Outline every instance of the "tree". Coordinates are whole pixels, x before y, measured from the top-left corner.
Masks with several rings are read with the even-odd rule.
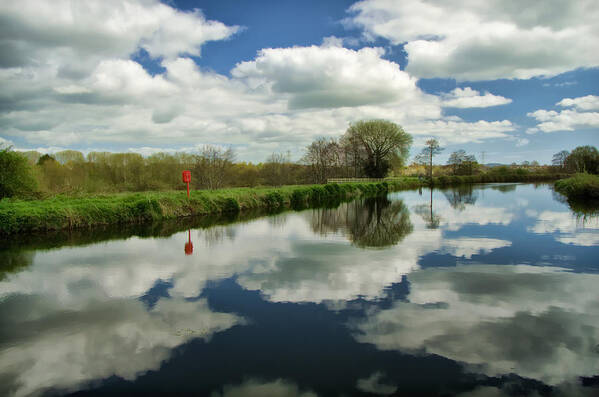
[[[364,150],[365,158],[362,165],[367,176],[377,178],[385,177],[390,168],[393,161],[399,159],[404,159],[407,157],[412,140],[411,136],[405,132],[401,126],[386,120],[369,120],[365,121],[359,121],[350,125],[346,133],[348,141],[358,142]]]
[[[203,147],[201,154],[198,157],[194,169],[201,186],[210,189],[217,189],[223,187],[226,183],[227,176],[232,167],[233,162],[235,158],[235,154],[231,148],[223,149],[209,145]]]
[[[416,162],[422,164],[428,164],[428,173],[429,179],[433,180],[432,179],[433,174],[432,170],[433,166],[433,159],[434,155],[441,153],[444,149],[440,147],[439,142],[435,138],[431,138],[425,142],[425,146],[420,153],[416,157]]]
[[[13,151],[11,147],[0,149],[0,199],[6,197],[24,197],[29,196],[37,191],[37,182],[34,176],[32,167],[26,157],[17,152]]]
[[[599,152],[595,147],[588,145],[586,146],[580,146],[574,149],[566,159],[565,164],[566,168],[572,171],[584,173],[588,173],[597,174],[599,171]]]
[[[454,175],[471,175],[477,165],[476,159],[474,155],[467,155],[464,150],[459,150],[452,153],[449,158],[447,164],[451,165]]]
[[[319,138],[306,148],[306,153],[303,158],[303,162],[309,165],[312,171],[313,182],[321,183],[326,183],[333,167],[337,166],[339,162],[339,144],[333,139]]]
[[[552,163],[554,166],[558,166],[559,168],[564,169],[565,164],[566,160],[570,153],[566,150],[563,150],[559,152],[554,154],[552,159]]]

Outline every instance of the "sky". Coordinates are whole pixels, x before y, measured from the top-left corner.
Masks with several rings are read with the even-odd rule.
[[[417,154],[426,140],[435,137],[445,149],[436,162],[444,163],[451,152],[462,148],[482,161],[504,163],[531,161],[550,164],[553,153],[599,142],[599,3],[595,0],[487,0],[438,0],[288,1],[96,0],[76,1],[3,0],[0,4],[0,145],[49,153],[61,150],[135,152],[147,155],[161,151],[197,152],[205,144],[234,149],[238,161],[263,162],[271,153],[290,153],[292,160],[299,160],[308,144],[318,137],[339,138],[353,121],[384,118],[400,125],[414,138],[411,155]]]

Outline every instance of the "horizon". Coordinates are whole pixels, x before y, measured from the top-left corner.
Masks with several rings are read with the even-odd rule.
[[[239,162],[263,163],[270,154],[290,152],[292,161],[299,161],[305,147],[318,137],[340,137],[351,123],[364,119],[387,119],[402,126],[414,139],[408,164],[427,138],[436,137],[445,149],[434,162],[444,164],[451,152],[462,149],[487,163],[519,164],[525,161],[550,164],[553,154],[580,146],[597,145],[599,128],[599,56],[592,43],[599,41],[599,6],[591,0],[552,5],[540,1],[523,8],[499,1],[475,7],[465,2],[446,6],[436,1],[412,0],[394,4],[378,0],[320,2],[315,0],[302,2],[165,1],[141,0],[74,3],[64,0],[45,4],[32,0],[0,4],[3,38],[0,50],[1,122],[0,143],[22,151],[33,150],[51,154],[62,150],[132,152],[146,156],[155,152],[192,152],[205,145],[233,148]]]

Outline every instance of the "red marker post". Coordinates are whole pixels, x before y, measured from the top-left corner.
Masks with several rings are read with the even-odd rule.
[[[187,193],[188,199],[190,194],[189,188],[189,184],[191,180],[191,172],[188,170],[184,170],[182,173],[182,181],[187,184]]]

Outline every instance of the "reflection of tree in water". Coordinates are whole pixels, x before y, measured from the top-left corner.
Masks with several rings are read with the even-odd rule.
[[[490,187],[491,189],[504,193],[515,191],[517,186],[516,184],[506,184],[502,185],[494,185]]]
[[[317,209],[313,211],[311,222],[312,229],[317,233],[324,234],[340,231],[347,235],[351,242],[358,247],[383,247],[396,244],[413,231],[413,227],[409,218],[409,212],[402,200],[391,201],[384,197],[378,197],[358,200],[342,205],[335,209]]]
[[[428,204],[426,203],[414,206],[413,211],[417,214],[422,217],[422,218],[426,223],[427,228],[432,229],[436,229],[440,226],[441,217],[433,212],[433,194],[432,189],[429,189],[430,193],[430,199]]]
[[[226,239],[230,241],[233,241],[235,237],[235,228],[228,226],[215,226],[206,229],[200,230],[198,232],[199,237],[203,238],[207,245],[208,246],[212,246],[220,244]]]
[[[33,263],[34,251],[16,250],[8,250],[4,251],[0,251],[0,280],[3,280],[8,274],[15,273],[25,269]]]
[[[443,193],[451,206],[451,207],[460,211],[464,210],[466,205],[471,205],[475,204],[478,197],[478,193],[474,190],[472,185],[463,185],[443,191]]]

